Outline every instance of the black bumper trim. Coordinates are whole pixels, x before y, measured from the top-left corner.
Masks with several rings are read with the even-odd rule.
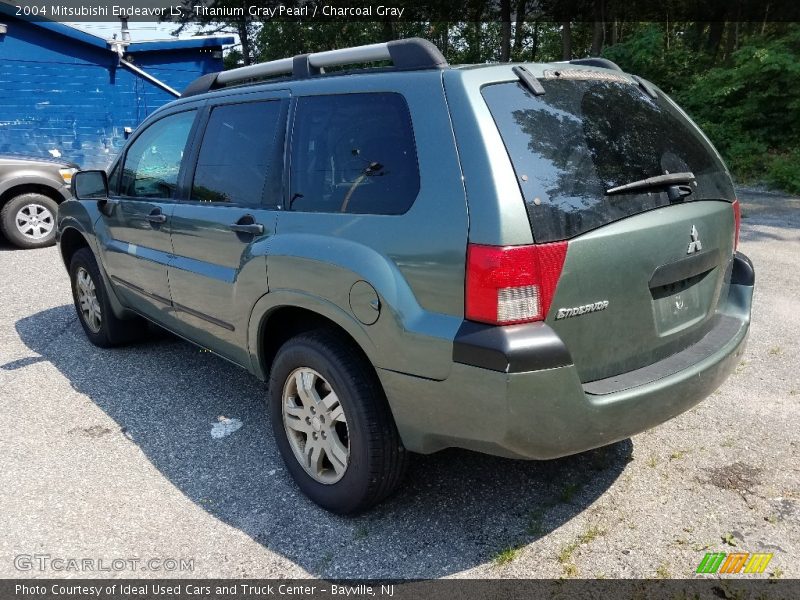
[[[737,251],[733,256],[732,267],[730,274],[730,284],[737,285],[754,286],[755,276],[753,263],[747,256],[742,253]]]
[[[702,338],[694,344],[653,364],[621,374],[602,379],[584,383],[583,388],[586,393],[593,395],[605,395],[648,384],[679,372],[690,367],[717,352],[738,334],[744,323],[733,316],[721,315],[714,327]]]
[[[513,373],[549,369],[573,364],[571,356],[563,342],[545,322],[507,326],[494,326],[464,321],[456,334],[453,345],[453,361],[459,363],[500,372]]]

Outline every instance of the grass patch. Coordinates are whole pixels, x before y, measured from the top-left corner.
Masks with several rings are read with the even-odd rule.
[[[726,544],[730,546],[737,546],[736,540],[733,534],[729,532],[727,532],[721,536],[722,541]]]
[[[556,557],[559,563],[563,565],[565,573],[571,564],[574,552],[582,545],[588,544],[604,534],[606,532],[597,525],[590,526],[573,541],[561,548]]]
[[[667,579],[671,578],[671,574],[666,563],[661,563],[658,567],[655,572],[656,577],[663,579]]]
[[[576,565],[572,563],[564,566],[563,573],[564,571],[564,576],[573,578],[578,577],[579,571]]]
[[[586,544],[590,543],[605,533],[598,525],[591,526],[584,532],[579,536],[579,542],[582,544]]]
[[[648,460],[647,462],[647,466],[651,468],[655,468],[656,467],[658,463],[658,459],[655,455],[651,455]]]
[[[771,355],[779,355],[782,353],[782,349],[779,345],[774,347],[770,348],[769,353]]]
[[[679,460],[684,458],[689,451],[687,450],[676,450],[671,453],[669,458],[671,459],[669,460]]]
[[[517,547],[510,546],[493,555],[492,562],[497,566],[503,566],[512,562],[521,554],[521,547],[517,546]]]
[[[580,545],[578,541],[574,541],[562,547],[557,556],[557,561],[563,565],[570,562],[571,559],[574,552],[578,547]]]

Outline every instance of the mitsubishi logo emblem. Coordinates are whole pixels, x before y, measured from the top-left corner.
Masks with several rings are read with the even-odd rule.
[[[687,254],[695,253],[702,250],[702,246],[701,242],[699,238],[699,234],[695,226],[693,224],[690,233],[691,240],[688,246]]]

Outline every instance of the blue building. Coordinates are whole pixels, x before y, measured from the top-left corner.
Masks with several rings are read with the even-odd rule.
[[[21,154],[49,157],[59,157],[76,162],[84,168],[105,168],[124,142],[126,128],[133,129],[157,108],[170,101],[195,78],[207,73],[222,70],[222,45],[233,43],[232,37],[212,37],[146,42],[134,42],[119,50],[115,43],[54,21],[31,22],[16,18],[8,6],[0,2],[0,154]]]

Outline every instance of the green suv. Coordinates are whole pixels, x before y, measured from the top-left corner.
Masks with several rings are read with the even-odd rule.
[[[138,338],[145,318],[269,381],[267,404],[277,444],[296,485],[319,505],[338,513],[352,513],[380,502],[400,484],[410,452],[431,453],[451,446],[522,459],[550,459],[612,443],[668,420],[698,403],[726,379],[743,351],[749,326],[754,277],[751,261],[738,252],[739,208],[727,169],[707,138],[668,97],[649,83],[600,58],[565,63],[450,67],[436,48],[423,40],[412,39],[299,56],[206,76],[141,124],[108,172],[84,171],[73,177],[74,199],[59,206],[59,247],[69,272],[79,320],[91,342],[104,348]]]

